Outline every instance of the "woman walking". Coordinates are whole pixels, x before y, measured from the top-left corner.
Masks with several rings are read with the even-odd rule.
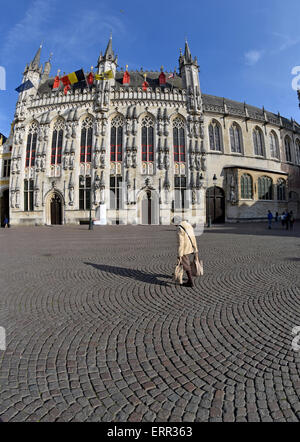
[[[198,253],[198,249],[193,227],[190,223],[184,220],[178,224],[177,238],[178,240],[178,261],[181,261],[183,268],[186,272],[188,277],[188,281],[182,286],[189,287],[194,287],[191,268],[191,263],[190,258],[193,258],[194,253]]]

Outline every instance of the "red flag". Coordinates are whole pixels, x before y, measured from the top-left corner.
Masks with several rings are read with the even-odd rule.
[[[53,88],[53,89],[57,89],[58,88],[60,84],[60,80],[59,76],[56,76],[54,81]]]
[[[68,91],[71,89],[70,84],[69,84],[65,86],[64,90],[64,94],[67,95]]]
[[[143,87],[143,91],[147,91],[148,86],[149,88],[149,83],[146,81],[144,81],[142,87]]]
[[[67,74],[66,76],[62,77],[61,80],[64,86],[67,86],[71,84],[70,80]]]
[[[94,82],[94,74],[91,72],[90,72],[87,78],[87,81],[89,85],[92,85]]]

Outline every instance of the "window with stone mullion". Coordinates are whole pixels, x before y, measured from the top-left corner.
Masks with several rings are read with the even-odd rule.
[[[90,210],[91,204],[91,177],[85,177],[85,179],[81,177],[80,176],[79,183],[79,210]]]
[[[26,212],[35,210],[34,209],[33,201],[34,193],[34,181],[32,180],[24,180],[24,211]]]
[[[53,133],[52,144],[51,161],[51,165],[60,164],[61,164],[62,154],[63,134],[63,130],[58,130],[60,131],[55,130]]]
[[[37,134],[35,133],[29,133],[28,136],[27,140],[26,155],[26,159],[25,166],[27,167],[31,166],[31,167],[35,165],[36,146],[37,144]]]
[[[253,198],[252,183],[252,179],[250,175],[246,174],[243,174],[241,178],[241,198],[244,199],[251,199]]]
[[[93,132],[92,128],[83,128],[81,132],[81,143],[80,158],[80,162],[83,163],[87,163],[91,162],[91,158],[92,142]]]
[[[154,148],[153,144],[154,140],[154,132],[153,127],[149,127],[143,126],[142,129],[142,161],[145,162],[153,162],[154,158]]]
[[[173,133],[174,153],[174,161],[177,162],[185,162],[185,133],[183,128],[179,128],[175,127],[173,129]]]
[[[113,127],[111,129],[111,161],[114,162],[120,162],[122,161],[123,151],[123,130],[121,126],[117,127],[119,128]]]

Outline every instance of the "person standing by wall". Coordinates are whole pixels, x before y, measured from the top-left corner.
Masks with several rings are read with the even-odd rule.
[[[294,216],[293,211],[290,211],[289,218],[289,223],[290,227],[289,225],[291,231],[293,231],[295,219]]]
[[[271,229],[272,225],[273,215],[269,209],[268,211],[268,228]]]

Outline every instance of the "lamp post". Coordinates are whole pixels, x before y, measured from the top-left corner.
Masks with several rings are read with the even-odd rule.
[[[207,227],[210,228],[212,223],[211,220],[210,203],[210,187],[208,190],[208,223]],[[215,190],[217,178],[215,173],[213,177],[214,189],[214,196],[215,194]]]

